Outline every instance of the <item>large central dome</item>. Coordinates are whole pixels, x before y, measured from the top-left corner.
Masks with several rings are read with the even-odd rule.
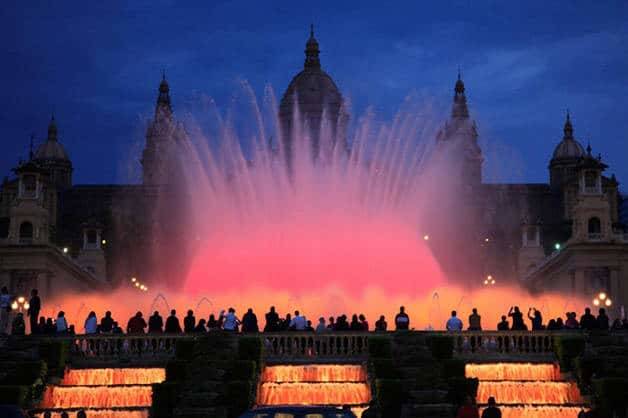
[[[314,158],[318,158],[321,150],[321,126],[330,131],[330,147],[339,146],[346,149],[345,130],[348,116],[343,106],[343,98],[332,78],[321,68],[319,56],[319,46],[312,29],[306,45],[304,69],[294,77],[285,92],[280,103],[279,115],[281,126],[283,143],[289,158],[291,154],[294,131],[301,132],[310,139]]]

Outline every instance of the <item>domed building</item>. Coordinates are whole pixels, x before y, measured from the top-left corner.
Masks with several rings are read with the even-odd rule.
[[[310,31],[310,36],[306,43],[304,67],[292,80],[288,86],[280,102],[279,115],[282,143],[289,162],[292,155],[295,141],[301,138],[310,142],[312,157],[316,159],[322,156],[329,157],[335,149],[346,150],[346,129],[349,116],[345,110],[343,97],[332,78],[322,69],[319,56],[320,52],[318,42],[314,36],[313,25]]]
[[[48,127],[48,135],[46,141],[39,146],[32,157],[33,161],[40,166],[45,169],[50,173],[50,180],[58,189],[66,189],[72,186],[72,172],[73,170],[71,161],[63,145],[58,140],[58,134],[55,120],[53,115]]]

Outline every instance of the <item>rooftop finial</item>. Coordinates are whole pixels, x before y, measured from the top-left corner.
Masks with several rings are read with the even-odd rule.
[[[589,141],[588,140],[586,151],[587,151],[587,154],[590,158],[592,150],[592,149]]]
[[[460,80],[461,80],[461,69],[459,65],[458,68],[458,74],[457,79]]]
[[[566,119],[564,127],[564,139],[573,139],[573,127],[570,118],[570,112],[568,108],[567,110]]]
[[[317,41],[314,35],[314,26],[315,25],[311,24],[310,31],[310,36],[306,44],[305,54],[306,56],[304,64],[304,68],[309,69],[316,69],[320,68],[319,52],[319,46]]]
[[[33,160],[34,154],[34,150],[33,152],[34,144],[33,146],[34,140],[34,134],[31,134],[30,139],[29,157],[29,160]]]
[[[47,140],[50,141],[56,141],[57,139],[57,128],[55,118],[53,113],[48,127],[48,135]]]

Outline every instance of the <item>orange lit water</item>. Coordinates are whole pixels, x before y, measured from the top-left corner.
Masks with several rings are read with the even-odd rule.
[[[101,408],[150,406],[152,401],[152,386],[131,385],[130,386],[55,386],[47,388],[41,408]]]
[[[65,375],[60,385],[65,386],[92,386],[115,385],[140,385],[158,383],[165,380],[165,370],[158,368],[117,368],[115,369],[81,369],[69,370]]]
[[[277,383],[286,382],[364,382],[368,379],[364,367],[358,365],[283,365],[279,366],[269,366],[264,369],[261,379],[265,382],[273,382]]]
[[[86,409],[86,413],[88,418],[148,418],[149,414],[148,410],[135,410],[131,411],[117,410],[92,410]],[[60,418],[62,413],[58,412],[54,412],[51,414],[51,418]],[[76,412],[68,412],[70,418],[76,418]],[[35,418],[43,418],[43,412],[34,415]]]
[[[477,402],[483,404],[487,403],[489,397],[494,396],[499,404],[532,404],[553,405],[576,404],[582,403],[582,399],[576,384],[573,382],[547,382],[543,381],[533,382],[522,382],[504,381],[500,382],[488,381],[480,381],[477,396]]]
[[[577,418],[578,414],[582,408],[578,407],[542,406],[537,406],[527,405],[525,406],[500,406],[502,418]]]
[[[465,367],[465,373],[467,377],[477,378],[480,380],[517,381],[522,381],[526,380],[533,381],[553,381],[560,380],[560,372],[558,366],[553,364],[514,363],[494,363],[492,364],[467,364]]]
[[[369,386],[365,383],[277,383],[265,382],[260,387],[258,397],[258,403],[265,405],[356,405],[368,403],[370,400],[370,393]]]

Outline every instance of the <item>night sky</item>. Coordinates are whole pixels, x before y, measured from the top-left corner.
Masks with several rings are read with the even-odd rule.
[[[444,107],[450,103],[457,70],[461,66],[472,116],[477,121],[486,159],[485,176],[492,181],[521,182],[547,182],[547,163],[562,134],[565,111],[570,108],[576,136],[585,146],[589,140],[596,154],[600,152],[620,182],[628,182],[628,2],[553,1],[525,2],[446,2],[318,1],[314,2],[210,1],[117,1],[93,2],[64,0],[60,1],[4,1],[0,13],[0,79],[3,83],[0,104],[1,149],[0,176],[8,175],[20,157],[27,157],[30,134],[35,133],[36,143],[43,141],[50,116],[54,111],[61,140],[73,160],[75,183],[121,183],[129,181],[127,162],[143,139],[144,120],[152,112],[162,68],[168,75],[175,112],[201,95],[210,95],[219,103],[228,103],[238,79],[247,79],[258,92],[269,82],[280,96],[303,64],[303,51],[310,23],[315,23],[323,68],[333,77],[344,95],[350,98],[354,117],[371,105],[383,118],[390,118],[408,94],[415,91]]]

